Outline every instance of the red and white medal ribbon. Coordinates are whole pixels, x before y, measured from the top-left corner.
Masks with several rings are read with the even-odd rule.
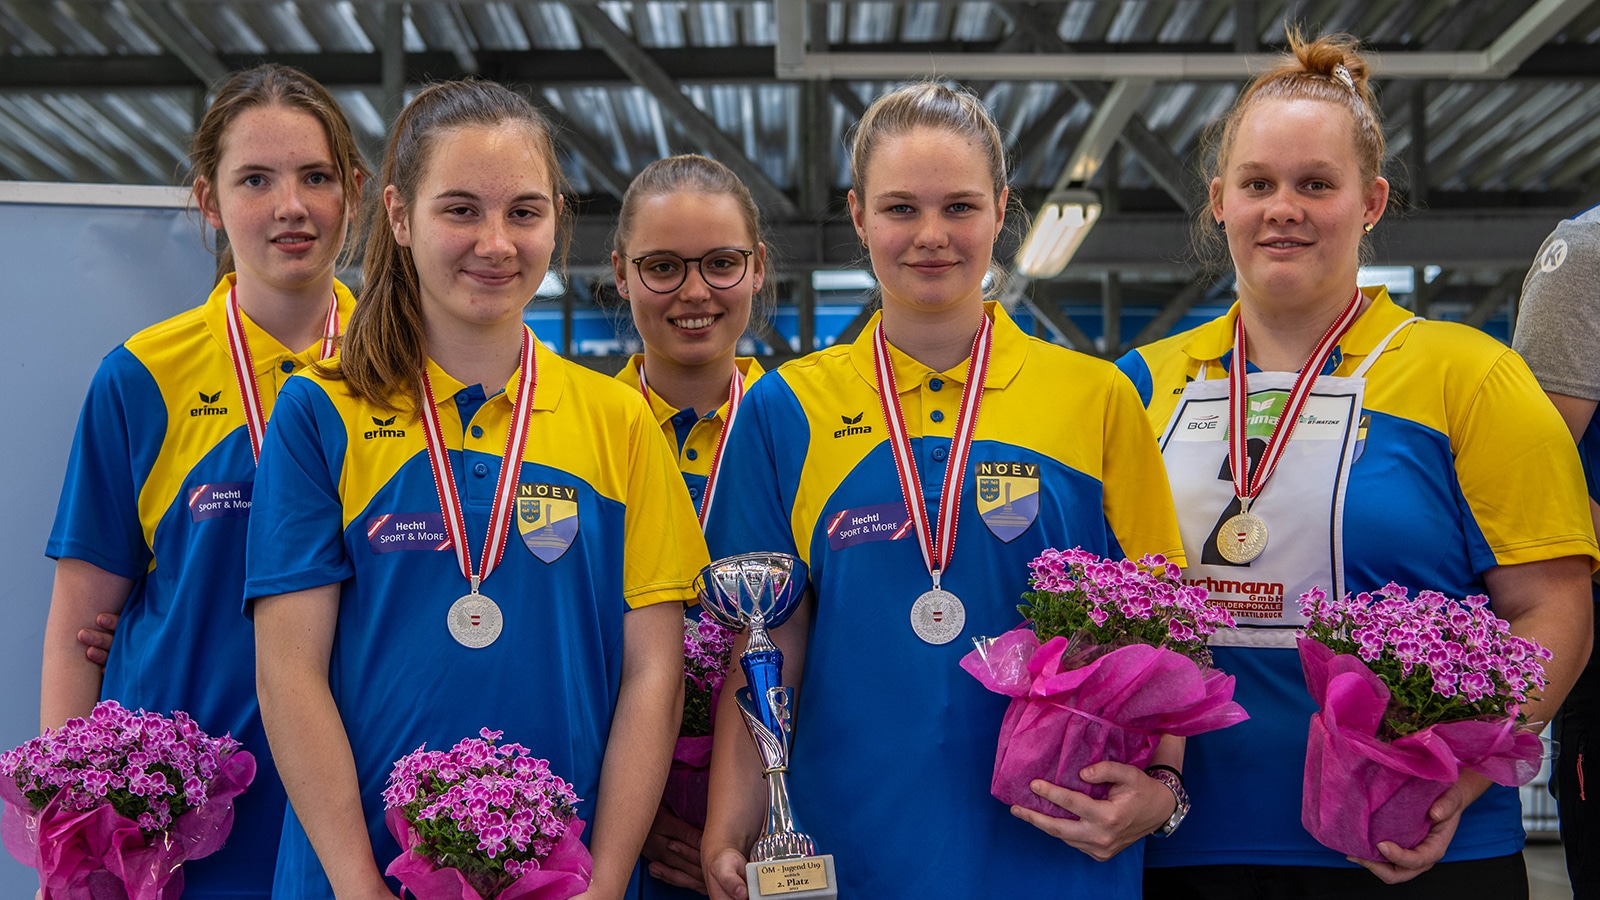
[[[961,492],[968,456],[975,431],[992,347],[992,322],[985,315],[974,339],[969,361],[967,381],[963,388],[938,509],[937,535],[930,527],[924,506],[922,485],[901,409],[889,348],[880,322],[874,333],[874,362],[881,405],[906,508],[935,590],[941,590],[941,577],[952,557],[957,534]]]
[[[1236,321],[1234,354],[1229,371],[1228,407],[1229,411],[1228,457],[1236,494],[1241,503],[1241,512],[1248,513],[1250,505],[1263,488],[1280,460],[1318,376],[1340,339],[1359,315],[1362,295],[1358,290],[1340,315],[1329,327],[1314,348],[1309,359],[1297,375],[1283,408],[1274,424],[1260,462],[1252,468],[1247,449],[1248,396],[1246,374],[1246,339],[1242,311]]]
[[[479,586],[499,564],[506,548],[534,397],[537,375],[531,332],[524,327],[519,372],[519,385],[501,469],[494,496],[487,536],[479,566],[473,566],[465,529],[465,519],[435,406],[435,401],[425,365],[421,374],[423,393],[422,418],[429,458],[446,527],[462,573],[471,583],[471,594],[479,595]]]
[[[226,306],[226,318],[230,355],[245,414],[253,458],[258,462],[266,423],[259,390],[254,372],[253,361],[236,295],[236,288],[230,288]],[[333,355],[340,332],[337,293],[330,302],[319,359],[326,360]]]
[[[742,374],[735,366],[732,376],[726,414],[717,438],[698,512],[698,520],[703,529],[709,513],[720,467],[726,438],[737,414],[744,392],[744,384]],[[642,358],[638,368],[638,380],[641,393],[649,404],[649,393]]]

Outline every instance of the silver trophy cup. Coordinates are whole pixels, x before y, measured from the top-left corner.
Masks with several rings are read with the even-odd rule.
[[[782,625],[798,607],[807,581],[807,568],[799,558],[785,553],[748,553],[717,560],[703,570],[695,585],[704,609],[719,622],[736,631],[749,630],[747,646],[739,661],[748,683],[734,697],[762,758],[769,796],[768,820],[764,832],[751,849],[746,877],[751,898],[780,896],[794,900],[838,897],[832,855],[818,855],[812,838],[800,830],[792,808],[786,781],[793,724],[793,689],[782,685],[783,654],[768,637],[768,629]]]

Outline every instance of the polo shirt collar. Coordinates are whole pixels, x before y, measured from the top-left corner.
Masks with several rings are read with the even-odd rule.
[[[1004,388],[1016,377],[1027,357],[1030,339],[1011,319],[1002,305],[994,301],[985,301],[985,313],[993,322],[993,343],[984,388],[989,389]],[[858,374],[870,384],[876,385],[877,379],[874,362],[874,344],[873,333],[881,319],[880,311],[873,315],[851,346],[850,355]],[[902,352],[891,343],[889,349],[897,385],[902,393],[917,388],[924,377],[932,373],[931,369]],[[940,376],[947,380],[965,386],[970,359],[965,359]]]
[[[532,342],[536,372],[535,394],[533,400],[533,411],[547,411],[556,409],[564,389],[566,377],[564,359],[545,346],[534,334]],[[453,403],[455,395],[467,386],[443,370],[432,358],[425,363],[436,406],[442,406],[449,402]],[[520,382],[521,372],[520,367],[511,376],[499,392],[491,395],[486,402],[502,401],[509,404]]]
[[[1371,301],[1337,345],[1343,369],[1345,360],[1365,357],[1393,328],[1413,314],[1394,303],[1383,286],[1359,288]],[[1183,346],[1183,352],[1193,360],[1201,364],[1219,361],[1233,350],[1235,324],[1240,308],[1237,300],[1225,315],[1195,329]],[[1409,333],[1408,328],[1393,338],[1386,349],[1391,350],[1401,347]]]
[[[288,348],[254,322],[248,314],[241,309],[240,314],[256,375],[262,376],[275,367],[279,359],[286,356],[294,358],[303,365],[320,360],[321,339],[297,352]],[[204,306],[202,316],[209,334],[223,348],[223,352],[231,354],[227,321],[227,295],[236,286],[237,274],[231,271],[222,277],[209,296]],[[347,287],[336,279],[334,283],[334,295],[337,299],[341,331],[347,329],[355,307],[355,299]]]
[[[652,388],[647,385],[648,390],[645,399],[658,425],[663,426],[682,411],[674,408]],[[743,377],[746,393],[755,380],[765,374],[765,370],[754,357],[736,357],[735,364]],[[643,363],[643,354],[633,354],[616,378],[636,388],[639,382],[638,372]],[[727,404],[725,400],[715,412],[715,416],[720,419],[725,415]]]

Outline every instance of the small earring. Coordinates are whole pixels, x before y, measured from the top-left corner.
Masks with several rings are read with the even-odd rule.
[[[1216,223],[1217,228],[1220,230],[1225,231],[1226,226],[1224,221],[1218,220]]]
[[[623,297],[628,297],[628,290],[625,285],[622,285],[617,288],[619,295]]]
[[[1369,234],[1373,231],[1374,223],[1368,222],[1364,224],[1363,229],[1364,233]]]

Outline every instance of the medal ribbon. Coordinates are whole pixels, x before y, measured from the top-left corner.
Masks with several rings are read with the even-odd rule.
[[[497,484],[480,567],[474,568],[466,536],[464,516],[438,416],[426,366],[420,371],[423,394],[422,419],[430,462],[447,529],[462,573],[470,581],[472,594],[478,594],[480,582],[487,579],[504,555],[527,436],[537,375],[531,332],[524,326],[519,364],[519,385],[501,470]]]
[[[1229,411],[1228,456],[1236,494],[1241,502],[1241,512],[1248,513],[1250,504],[1262,489],[1280,460],[1317,377],[1340,339],[1358,316],[1362,295],[1358,289],[1343,311],[1329,327],[1314,348],[1309,359],[1297,375],[1283,408],[1274,424],[1260,462],[1254,469],[1250,469],[1247,428],[1248,395],[1246,381],[1246,339],[1242,311],[1236,320],[1234,353],[1229,372],[1228,407]]]
[[[253,358],[250,351],[236,294],[236,288],[230,288],[226,308],[227,333],[231,358],[246,418],[247,430],[254,460],[258,461],[266,423],[259,390],[254,373]],[[319,359],[326,360],[333,355],[340,330],[337,293],[330,303]]]
[[[744,393],[743,375],[736,366],[733,371],[727,408],[727,412],[717,438],[698,512],[699,523],[703,529],[709,512],[723,454],[725,440],[732,426]],[[649,393],[646,381],[642,358],[638,370],[639,387],[648,405]]]
[[[937,514],[939,519],[936,539],[927,520],[920,477],[904,421],[888,345],[880,322],[874,333],[874,362],[881,405],[905,504],[935,590],[939,590],[942,572],[946,569],[953,554],[957,532],[961,490],[971,443],[974,435],[992,347],[992,322],[984,315],[969,357],[968,376],[962,392],[955,431],[947,461],[944,483]]]

